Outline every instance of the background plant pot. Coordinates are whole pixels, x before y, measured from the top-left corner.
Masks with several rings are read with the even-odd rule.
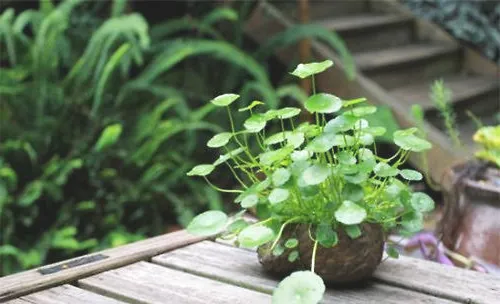
[[[326,248],[319,245],[316,254],[315,271],[326,283],[341,284],[349,283],[363,280],[369,278],[381,261],[384,247],[384,234],[381,226],[375,224],[363,223],[361,227],[363,234],[358,238],[352,239],[341,229],[337,230],[338,238],[338,242],[334,247]],[[313,247],[314,243],[310,238],[307,224],[299,224],[295,225],[290,225],[283,235],[282,239],[297,238],[299,242],[298,248],[299,254],[299,259],[291,264],[288,260],[288,255],[292,249],[288,249],[281,255],[276,257],[269,253],[270,244],[263,245],[259,250],[259,259],[265,270],[276,274],[283,275],[288,274],[296,270],[305,269],[309,269],[311,265]]]
[[[471,161],[454,166],[444,175],[443,190],[445,208],[439,227],[443,242],[446,247],[467,257],[474,257],[493,264],[500,265],[500,170],[489,167],[486,163],[475,161]]]

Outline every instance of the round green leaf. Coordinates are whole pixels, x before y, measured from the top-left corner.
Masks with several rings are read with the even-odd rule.
[[[288,256],[288,261],[291,263],[295,262],[298,258],[299,256],[299,252],[297,250],[293,250]]]
[[[225,132],[214,135],[207,143],[207,146],[211,148],[216,148],[224,146],[227,144],[233,135],[233,134],[228,132]]]
[[[326,248],[330,248],[334,246],[338,243],[338,234],[333,229],[331,223],[320,223],[316,228],[316,239],[322,246]]]
[[[335,213],[336,220],[343,224],[348,225],[358,224],[362,222],[366,218],[367,214],[366,210],[362,207],[350,201],[346,200],[342,204]]]
[[[287,146],[277,150],[265,152],[260,154],[259,157],[259,161],[261,165],[265,166],[269,166],[277,162],[281,161],[290,155],[293,151],[293,147]]]
[[[275,256],[280,256],[285,252],[285,248],[279,244],[277,244],[272,251],[272,255]]]
[[[324,131],[326,133],[333,133],[344,132],[349,130],[353,128],[355,124],[358,120],[358,118],[352,115],[347,114],[349,113],[345,113],[341,115],[340,115],[329,121],[327,123],[325,126]]]
[[[248,118],[244,123],[244,126],[249,132],[254,133],[260,132],[261,130],[265,128],[267,122],[266,117],[262,114],[254,114]]]
[[[239,95],[235,94],[224,94],[216,97],[210,101],[213,104],[220,107],[225,106],[227,106],[234,102],[234,101],[240,97]]]
[[[316,164],[312,166],[311,166],[304,171],[302,175],[302,178],[306,184],[307,185],[315,185],[319,184],[328,178],[328,177],[330,173],[330,169],[324,164]]]
[[[312,156],[312,152],[306,150],[302,150],[300,151],[296,151],[292,152],[291,157],[291,158],[294,162],[303,161],[307,160],[308,159]]]
[[[423,177],[421,173],[417,171],[408,169],[404,169],[400,171],[400,174],[404,179],[412,181],[417,181],[422,179]]]
[[[324,153],[328,151],[333,148],[335,141],[335,134],[334,134],[325,133],[320,135],[315,138],[307,145],[305,149],[312,152],[319,153]]]
[[[419,152],[430,149],[433,146],[429,142],[414,135],[417,130],[416,128],[411,128],[409,129],[396,131],[393,133],[394,143],[400,147],[404,150],[414,151],[415,152]]]
[[[361,107],[357,107],[350,110],[349,110],[351,114],[357,117],[360,117],[375,113],[377,110],[378,109],[374,106],[363,106]]]
[[[275,114],[276,116],[277,117],[281,119],[286,119],[291,118],[300,114],[301,110],[301,109],[293,107],[287,107],[280,109],[276,110]]]
[[[376,164],[373,170],[375,174],[381,177],[389,177],[396,176],[399,172],[400,171],[396,168],[392,167],[386,163],[382,162]]]
[[[288,198],[290,194],[288,190],[286,189],[278,188],[274,188],[269,195],[268,199],[271,204],[275,204],[280,203],[284,201]]]
[[[221,211],[215,211],[207,211],[195,217],[190,223],[187,228],[188,232],[195,235],[205,236],[214,235],[220,233],[225,227],[227,223],[228,219],[227,215]]]
[[[288,239],[285,243],[285,247],[288,248],[294,248],[298,246],[298,240],[295,238],[292,238]]]
[[[304,64],[299,64],[291,74],[300,78],[303,79],[312,75],[314,75],[322,72],[333,65],[333,61],[329,60],[324,60],[326,61],[319,62],[315,62]]]
[[[411,199],[411,204],[414,209],[420,212],[426,212],[430,211],[434,209],[434,202],[431,197],[424,193],[420,192],[417,192],[412,194]]]
[[[361,236],[362,233],[360,228],[359,225],[347,225],[349,226],[345,226],[345,231],[348,236],[352,239],[355,239]]]
[[[273,240],[275,237],[273,230],[265,226],[257,225],[253,225],[246,228],[242,230],[238,236],[238,240],[241,246],[247,248],[253,248],[264,244]]]
[[[279,132],[270,136],[264,140],[264,144],[267,145],[271,145],[279,143],[284,142],[287,138],[293,132],[289,131],[285,131],[283,132]]]
[[[364,188],[359,185],[350,183],[346,183],[343,189],[342,190],[342,197],[346,198],[351,201],[357,202],[362,200],[364,196],[364,192],[363,189]]]
[[[408,232],[410,233],[414,233],[419,231],[422,230],[423,226],[423,218],[422,213],[418,212],[411,212],[404,215],[403,215],[401,223],[402,227]]]
[[[249,223],[248,223],[244,220],[240,218],[241,219],[238,219],[233,222],[228,226],[227,231],[231,233],[238,233],[243,229],[249,226]]]
[[[341,164],[352,165],[356,164],[356,159],[350,152],[346,151],[341,151],[335,155]]]
[[[300,132],[291,132],[287,137],[288,144],[292,145],[294,148],[298,148],[299,147],[304,143],[305,139],[304,133]]]
[[[298,271],[293,273],[281,281],[273,293],[272,302],[274,304],[315,304],[320,302],[325,291],[325,286],[321,277],[310,271]]]
[[[241,207],[245,208],[249,208],[255,206],[258,202],[259,199],[257,194],[251,194],[244,197],[241,202]]]
[[[211,173],[215,168],[215,166],[211,164],[202,164],[196,166],[187,173],[188,176],[205,176]]]
[[[272,178],[273,184],[278,187],[286,183],[289,179],[291,175],[290,171],[287,169],[283,168],[279,168],[273,173]]]
[[[309,112],[314,113],[318,112],[319,113],[332,113],[336,112],[342,108],[342,103],[341,99],[331,94],[324,93],[321,93],[310,96],[305,103],[305,107]]]

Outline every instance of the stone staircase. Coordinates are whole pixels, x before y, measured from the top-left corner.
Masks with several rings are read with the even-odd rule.
[[[430,131],[436,135],[433,141],[442,145],[443,153],[431,153],[431,157],[446,158],[447,152],[454,160],[470,153],[473,147],[465,148],[466,153],[459,153],[451,145],[445,135],[439,114],[428,97],[430,84],[436,79],[443,78],[445,83],[453,92],[453,106],[457,113],[458,128],[465,142],[471,146],[471,137],[475,130],[475,125],[466,115],[467,110],[471,111],[486,124],[497,122],[494,117],[500,112],[500,91],[498,67],[470,50],[463,47],[436,26],[416,18],[395,1],[387,0],[341,0],[319,1],[309,0],[310,22],[318,24],[335,31],[342,37],[353,55],[358,71],[356,82],[366,81],[366,85],[361,83],[361,88],[351,90],[351,94],[357,96],[365,90],[377,91],[375,101],[392,107],[403,126],[411,125],[409,115],[412,104],[419,104],[424,108]],[[272,15],[292,23],[298,23],[297,3],[293,1],[276,1],[266,6],[274,6],[266,16]],[[267,19],[268,32],[272,32],[276,25]],[[262,35],[262,31],[257,31],[257,36]],[[438,177],[443,172],[438,172],[434,175]],[[330,57],[323,52],[322,57]]]

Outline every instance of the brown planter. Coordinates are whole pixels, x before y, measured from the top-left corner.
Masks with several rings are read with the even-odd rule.
[[[325,248],[319,245],[316,254],[315,271],[326,283],[342,284],[361,281],[370,277],[380,263],[382,258],[384,247],[384,232],[380,225],[365,223],[362,226],[362,234],[359,238],[351,239],[341,228],[337,231],[339,239],[337,245],[331,248]],[[307,224],[290,225],[284,232],[282,239],[283,240],[293,237],[297,238],[299,242],[299,259],[292,263],[288,261],[287,257],[292,250],[288,249],[280,256],[273,256],[269,251],[270,244],[263,245],[258,251],[259,255],[259,260],[266,271],[283,276],[297,270],[310,269],[314,242],[310,239]]]
[[[450,249],[467,257],[474,257],[493,264],[500,265],[500,170],[490,167],[485,163],[474,161],[470,161],[455,166],[445,173],[443,186],[444,202],[444,212],[438,228],[441,234],[444,245]]]

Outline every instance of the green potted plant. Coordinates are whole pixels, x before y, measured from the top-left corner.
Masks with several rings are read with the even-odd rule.
[[[231,131],[218,134],[208,141],[207,146],[223,150],[223,154],[211,164],[202,164],[193,168],[187,175],[202,177],[218,191],[237,193],[235,201],[243,210],[232,217],[220,211],[208,211],[195,217],[187,228],[189,232],[199,235],[219,235],[223,237],[236,237],[239,247],[258,248],[259,258],[265,269],[288,277],[282,280],[273,295],[273,303],[316,303],[321,300],[325,287],[324,283],[344,283],[362,280],[370,276],[382,259],[386,230],[397,229],[410,234],[421,229],[423,213],[432,210],[435,204],[427,194],[419,192],[413,193],[408,185],[410,181],[419,180],[423,177],[418,171],[398,168],[407,160],[410,153],[428,150],[432,144],[416,136],[417,128],[396,131],[393,135],[394,142],[400,149],[388,159],[377,156],[374,139],[386,131],[381,127],[370,127],[365,117],[374,113],[378,108],[364,104],[365,98],[343,100],[331,94],[314,92],[314,76],[334,64],[330,60],[299,65],[291,74],[303,79],[311,77],[313,93],[303,105],[314,117],[315,123],[295,121],[302,109],[290,107],[257,111],[264,103],[256,101],[238,111],[249,111],[249,118],[245,120],[243,130],[237,130],[231,122]],[[207,176],[219,166],[227,165],[242,189],[222,189],[211,183]],[[232,123],[230,105],[240,97],[234,94],[225,94],[210,100],[215,106],[225,107]],[[241,216],[250,208],[255,208],[259,217],[257,222],[249,223]],[[273,125],[279,128],[277,132],[269,132]],[[388,247],[391,256],[396,253]]]
[[[473,140],[481,147],[473,157],[463,160],[446,170],[440,184],[435,186],[429,178],[427,183],[443,193],[444,211],[437,228],[437,237],[443,241],[445,254],[457,265],[482,271],[490,269],[489,264],[500,265],[500,257],[498,253],[500,249],[500,241],[498,237],[500,209],[500,125],[492,126],[485,126],[470,110],[465,113],[477,124],[477,130],[473,136]],[[459,131],[456,125],[456,113],[453,108],[451,102],[453,92],[446,86],[443,80],[435,80],[430,88],[430,98],[442,117],[442,124],[454,146],[458,149],[463,149]],[[419,129],[423,130],[422,126],[424,117],[422,109],[415,105],[413,113]],[[423,167],[427,171],[427,162],[426,155],[422,153]]]
[[[444,212],[439,227],[443,242],[446,247],[478,263],[500,265],[500,257],[498,253],[500,249],[500,241],[498,237],[500,226],[497,221],[500,216],[500,125],[495,126],[484,126],[479,128],[473,137],[474,141],[483,147],[475,153],[475,157],[455,165],[445,173],[444,180],[443,194],[445,206]]]

